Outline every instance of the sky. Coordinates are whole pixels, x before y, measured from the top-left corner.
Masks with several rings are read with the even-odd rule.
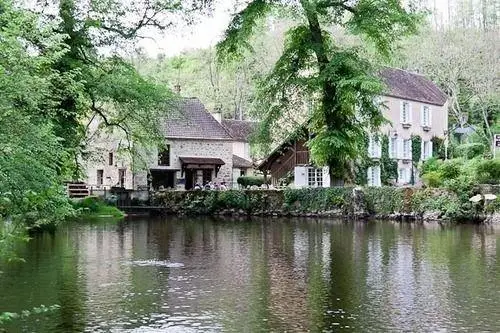
[[[144,34],[151,38],[146,38],[139,41],[138,46],[144,49],[147,54],[151,57],[155,57],[159,54],[163,54],[169,57],[177,55],[187,50],[205,48],[215,45],[222,37],[225,29],[228,25],[234,12],[235,0],[218,0],[215,4],[213,14],[209,17],[205,17],[199,20],[198,23],[190,26],[181,25],[174,30],[172,29],[166,30],[160,33],[151,31]],[[428,0],[429,9],[435,7],[441,14],[446,17],[447,5],[449,0]]]
[[[153,37],[140,40],[138,45],[144,49],[148,55],[153,57],[161,53],[167,56],[175,56],[186,50],[204,48],[215,45],[222,37],[224,32],[230,21],[234,8],[235,0],[220,0],[215,3],[214,10],[210,17],[205,17],[199,20],[196,24],[189,26],[182,24],[175,29],[169,29],[160,33],[156,32],[149,32],[148,36]]]

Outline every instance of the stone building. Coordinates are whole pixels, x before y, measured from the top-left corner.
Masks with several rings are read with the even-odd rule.
[[[150,147],[144,153],[147,166],[133,171],[131,158],[120,157],[119,151],[123,140],[112,135],[102,136],[95,139],[93,144],[97,152],[97,157],[88,161],[86,169],[87,177],[86,181],[89,186],[99,189],[117,186],[129,189],[145,189],[151,186],[156,189],[192,189],[196,183],[202,185],[210,181],[220,183],[224,182],[229,185],[233,182],[233,146],[234,140],[227,129],[209,113],[197,98],[183,98],[174,112],[164,122],[165,140],[164,148]]]
[[[375,160],[380,160],[382,152],[380,137],[384,135],[388,136],[389,148],[389,158],[397,160],[398,185],[410,184],[411,179],[418,182],[418,176],[412,161],[412,136],[419,136],[421,140],[421,153],[420,160],[425,160],[433,156],[433,137],[443,139],[446,144],[448,125],[448,107],[447,96],[431,81],[421,75],[394,68],[385,68],[380,72],[380,76],[386,86],[385,92],[379,99],[383,107],[382,113],[389,122],[381,127],[378,133],[371,133],[369,142],[368,153],[369,157]],[[271,176],[271,181],[276,185],[285,177],[293,178],[293,185],[297,187],[329,187],[329,171],[326,167],[318,168],[310,163],[309,151],[303,139],[293,139],[282,143],[257,167]],[[381,186],[381,167],[376,165],[367,169],[368,186]]]
[[[236,180],[241,176],[248,176],[253,174],[253,166],[250,149],[250,139],[252,134],[256,128],[257,124],[256,122],[242,120],[224,119],[220,121],[224,127],[228,130],[233,139],[233,158],[232,156],[233,164],[232,176],[233,182],[233,187],[237,188]]]

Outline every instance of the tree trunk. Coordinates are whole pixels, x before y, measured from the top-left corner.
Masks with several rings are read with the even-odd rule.
[[[301,0],[300,2],[306,14],[313,44],[313,49],[317,59],[318,65],[318,69],[320,74],[325,71],[329,63],[325,40],[320,25],[315,5],[307,0]],[[336,125],[343,123],[336,115],[335,104],[336,88],[328,78],[322,82],[322,110],[325,116],[326,126],[327,130],[331,130],[335,129]],[[339,165],[333,161],[328,161],[330,181],[330,187],[340,182],[334,175],[332,171]]]

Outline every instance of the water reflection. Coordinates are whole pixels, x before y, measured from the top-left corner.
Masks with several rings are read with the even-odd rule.
[[[119,224],[81,225],[68,226],[55,234],[39,236],[21,250],[26,263],[0,266],[0,311],[19,312],[36,306],[58,304],[62,307],[49,315],[34,315],[5,326],[7,332],[267,332],[271,331],[304,332],[324,332],[344,330],[359,332],[500,331],[500,267],[498,263],[500,231],[489,227],[468,226],[448,227],[368,222],[346,223],[334,221],[268,219],[249,221],[199,219],[129,220]]]

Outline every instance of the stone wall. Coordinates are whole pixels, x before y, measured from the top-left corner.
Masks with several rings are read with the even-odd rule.
[[[460,198],[453,193],[442,190],[389,187],[367,187],[363,188],[339,187],[335,188],[318,188],[270,190],[192,191],[167,191],[155,193],[152,197],[152,206],[161,207],[165,214],[194,215],[268,216],[308,216],[376,218],[398,220],[451,221],[474,222],[487,220],[489,212],[482,206],[475,206],[469,202],[462,202]]]

